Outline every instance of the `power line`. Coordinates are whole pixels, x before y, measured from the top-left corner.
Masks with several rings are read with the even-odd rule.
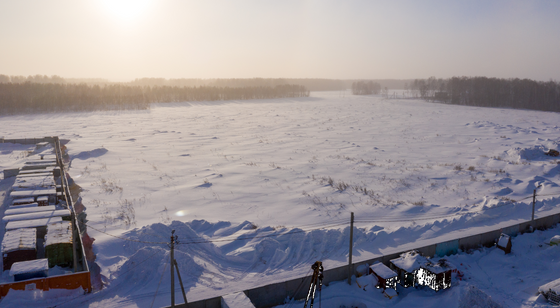
[[[86,224],[86,226],[94,230],[107,235],[113,237],[124,240],[129,241],[142,243],[147,244],[167,244],[167,242],[155,242],[145,241],[135,240],[128,238],[123,237],[110,234],[95,228],[88,224]]]
[[[151,304],[150,308],[152,308],[154,303],[157,296],[158,291],[163,278],[163,276],[165,272],[167,264],[166,262],[163,270],[162,273],[162,274],[154,295],[153,300]]]

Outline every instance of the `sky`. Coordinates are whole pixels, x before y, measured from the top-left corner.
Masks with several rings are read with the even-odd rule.
[[[398,79],[463,76],[483,76],[504,78],[560,79],[560,1],[496,1],[462,0],[455,1],[411,0],[377,1],[286,0],[278,1],[256,0],[215,1],[161,0],[0,0],[0,75],[56,75],[67,78],[104,78],[114,81],[126,81],[144,77],[177,78],[265,78]]]

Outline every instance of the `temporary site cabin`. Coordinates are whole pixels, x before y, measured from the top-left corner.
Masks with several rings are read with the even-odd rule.
[[[9,270],[14,262],[33,260],[37,258],[37,250],[36,229],[32,228],[26,228],[22,229],[18,229],[5,232],[2,242],[3,270]]]
[[[413,250],[408,252],[404,253],[398,258],[394,259],[390,261],[390,265],[391,269],[397,273],[399,282],[405,288],[409,287],[413,287],[417,285],[417,280],[416,275],[421,266],[428,262],[425,257],[421,256],[419,252]]]
[[[51,224],[47,226],[47,233],[45,239],[45,254],[48,259],[49,267],[60,266],[65,267],[70,266],[73,260],[72,239],[72,227],[70,222],[62,222]]]
[[[434,263],[428,261],[418,270],[417,275],[417,280],[419,285],[427,286],[435,291],[446,289],[451,287],[451,279],[452,271],[455,267],[445,259],[440,259],[438,262]]]
[[[12,266],[9,274],[14,277],[14,281],[19,281],[36,278],[40,278],[47,277],[48,273],[48,261],[45,257],[44,259],[40,259],[28,261],[15,262]]]
[[[388,289],[386,288],[396,289],[398,278],[397,273],[396,273],[388,267],[381,262],[377,262],[369,267],[371,273],[376,276],[378,281],[377,288]]]

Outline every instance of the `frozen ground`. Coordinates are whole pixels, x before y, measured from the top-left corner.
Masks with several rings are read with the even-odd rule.
[[[312,93],[310,98],[211,103],[154,104],[150,110],[8,116],[0,117],[0,136],[11,138],[57,135],[70,141],[67,145],[72,161],[69,173],[84,190],[81,195],[87,208],[90,235],[96,238],[94,245],[107,285],[106,289],[62,305],[100,307],[150,307],[157,289],[154,306],[169,305],[168,246],[122,240],[106,234],[147,242],[167,242],[173,228],[180,240],[176,255],[190,301],[221,295],[306,274],[312,262],[322,259],[327,269],[347,263],[349,212],[355,212],[356,222],[354,260],[358,261],[432,241],[503,226],[530,219],[532,191],[539,185],[536,216],[559,212],[559,161],[542,153],[550,148],[557,149],[560,141],[560,114],[533,111],[468,107],[437,104],[414,100],[384,100],[378,97],[362,97],[328,93]],[[18,166],[22,149],[0,145],[0,169]],[[494,290],[472,284],[493,297]],[[259,237],[247,240],[220,241],[255,236]]]

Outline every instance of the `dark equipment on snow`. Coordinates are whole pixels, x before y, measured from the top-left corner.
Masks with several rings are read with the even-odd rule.
[[[310,304],[309,308],[313,308],[314,299],[316,294],[317,284],[318,286],[318,292],[322,292],[321,291],[323,276],[323,269],[322,262],[320,261],[316,261],[312,266],[313,271],[313,275],[311,281],[307,297],[304,306],[304,308],[306,308],[310,298],[311,298]]]

